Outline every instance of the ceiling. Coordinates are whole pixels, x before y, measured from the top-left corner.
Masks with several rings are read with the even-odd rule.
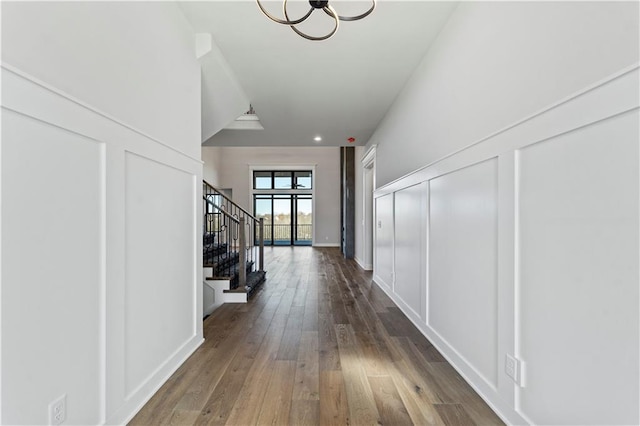
[[[180,6],[196,33],[210,33],[258,115],[265,130],[222,130],[202,143],[213,146],[335,146],[349,145],[348,138],[356,138],[355,145],[365,144],[456,6],[456,2],[412,1],[379,1],[375,11],[363,20],[351,22],[341,22],[338,32],[329,40],[316,42],[303,39],[286,26],[271,21],[260,12],[255,1],[230,1],[181,2]],[[357,15],[367,10],[371,3],[364,1],[330,1],[340,16]],[[305,24],[305,30],[319,34],[331,25],[331,17],[317,10],[311,17],[315,19]],[[291,2],[290,16],[301,14],[309,8],[308,2]],[[267,1],[263,4],[274,15],[281,14],[282,2]],[[316,136],[322,136],[322,142],[313,141]]]

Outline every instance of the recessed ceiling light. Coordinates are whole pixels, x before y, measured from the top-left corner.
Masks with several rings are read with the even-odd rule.
[[[322,141],[322,137],[318,136],[316,136],[315,138],[314,136],[314,141],[317,142],[318,142]]]

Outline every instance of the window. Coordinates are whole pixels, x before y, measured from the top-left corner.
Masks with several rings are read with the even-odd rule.
[[[294,173],[294,184],[293,182],[294,189],[311,189],[312,187],[311,171],[298,171]]]
[[[312,189],[312,171],[253,171],[253,189],[258,190],[308,190]]]
[[[292,172],[274,172],[274,189],[292,189]]]
[[[253,184],[254,189],[273,189],[272,180],[272,172],[254,171],[254,186]]]

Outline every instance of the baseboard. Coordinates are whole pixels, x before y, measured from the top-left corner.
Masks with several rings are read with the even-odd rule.
[[[314,242],[313,247],[340,247],[340,244],[330,243],[315,243]]]
[[[441,354],[447,361],[463,378],[496,414],[499,417],[507,424],[527,424],[527,421],[514,409],[498,397],[491,397],[487,391],[485,383],[475,383],[470,377],[475,371],[472,365],[465,362],[463,357],[443,339],[437,332],[427,325],[422,323],[405,305],[398,296],[393,293],[391,289],[381,284],[375,279],[373,281],[393,302],[400,310],[403,314],[429,341]]]
[[[373,269],[373,265],[371,264],[365,264],[362,260],[357,257],[353,257],[356,262],[363,270],[368,271],[372,271]]]
[[[108,425],[124,425],[130,422],[133,418],[178,369],[204,342],[203,336],[195,336],[186,344],[166,363],[158,370],[152,379],[148,381],[146,386],[148,390],[143,389],[138,393],[144,393],[144,395],[135,395],[127,401],[114,413],[104,423]],[[151,381],[154,385],[150,385]]]
[[[203,318],[210,315],[221,306],[222,306],[223,303],[214,303],[212,304],[203,310]]]

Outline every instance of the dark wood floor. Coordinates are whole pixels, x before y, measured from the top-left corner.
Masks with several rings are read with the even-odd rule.
[[[407,425],[411,424],[480,425],[503,424],[500,420],[377,286],[371,282],[371,274],[361,270],[354,261],[345,261],[337,248],[277,247],[265,249],[267,281],[248,304],[231,304],[222,306],[204,322],[205,342],[144,407],[132,421],[131,425],[171,424],[178,425],[218,424],[239,425],[269,424],[276,425]]]

